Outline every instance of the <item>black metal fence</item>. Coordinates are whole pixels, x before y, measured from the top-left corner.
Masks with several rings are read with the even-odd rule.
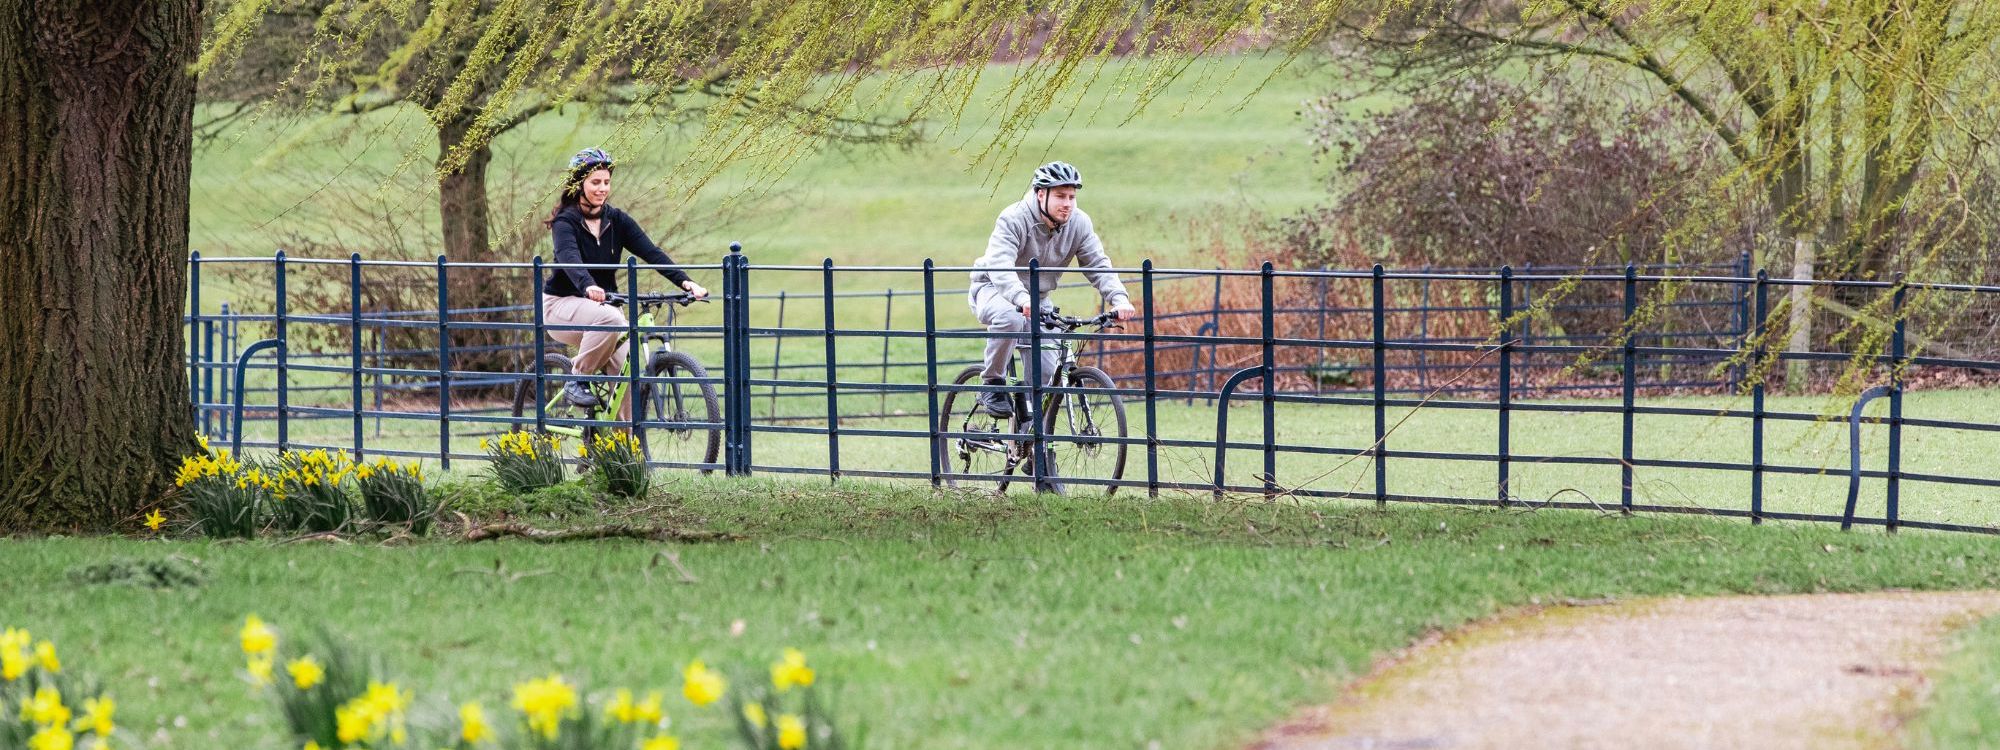
[[[644,328],[630,315],[626,336],[666,335],[707,361],[709,377],[647,377],[634,350],[621,374],[580,377],[629,387],[708,384],[722,396],[718,418],[689,425],[637,410],[629,421],[558,419],[544,413],[550,330],[597,330],[545,324],[539,305],[523,306],[528,321],[456,321],[444,279],[459,272],[506,275],[532,300],[550,264],[421,263],[320,259],[191,257],[190,309],[202,311],[202,268],[214,264],[265,264],[272,272],[270,315],[191,313],[189,373],[199,419],[252,448],[324,448],[451,461],[485,458],[463,449],[468,436],[548,425],[718,430],[724,447],[714,460],[662,462],[672,469],[896,478],[941,484],[995,481],[954,466],[954,445],[995,439],[945,420],[940,401],[981,391],[1019,392],[1030,410],[1068,399],[1115,396],[1143,414],[1131,429],[1084,437],[1048,430],[1039,414],[1009,439],[1042,451],[1116,450],[1123,459],[1108,475],[1063,475],[1060,461],[1027,461],[1018,480],[1040,486],[1511,506],[1594,508],[1989,532],[1997,526],[1955,499],[1952,514],[1910,516],[1900,502],[1908,483],[1964,491],[2000,487],[2000,478],[1913,470],[1902,461],[1905,434],[1914,429],[1955,436],[2000,434],[2000,423],[1904,417],[1905,378],[1911,367],[2000,369],[1999,362],[1908,355],[1905,327],[1948,305],[1910,305],[1910,296],[1987,295],[2000,287],[1892,282],[1793,281],[1735,269],[1594,269],[1367,271],[1196,270],[1122,269],[1142,310],[1154,310],[1176,284],[1207,284],[1215,302],[1208,310],[1143,317],[1117,332],[1063,334],[1034,330],[1012,336],[1037,349],[1052,341],[1076,342],[1083,362],[1134,364],[1110,369],[1121,381],[1109,390],[1029,379],[1013,387],[950,383],[950,367],[975,361],[970,350],[995,334],[939,322],[964,320],[963,304],[939,299],[962,288],[967,266],[865,267],[758,265],[734,251],[717,264],[679,267],[719,277],[720,324],[707,312]],[[1823,477],[1831,466],[1772,460],[1766,436],[1779,426],[1824,422],[1820,412],[1768,409],[1762,373],[1787,360],[1837,364],[1859,360],[1879,373],[1890,414],[1855,420],[1887,434],[1883,468],[1848,467],[1847,504],[1836,512],[1819,495],[1768,508],[1765,487],[1777,479]],[[1858,341],[1850,351],[1781,352],[1764,341],[1775,288],[1797,286],[1879,299],[1881,352]],[[439,283],[438,309],[420,316],[375,314],[359,309],[367,270],[434,267]],[[1644,456],[1640,421],[1697,417],[1749,443],[1739,455]],[[1593,454],[1519,451],[1520,424],[1549,416],[1582,419],[1593,415],[1616,420],[1616,442]],[[837,299],[881,294],[839,290],[851,278],[915,280],[884,299],[909,298],[922,324],[864,327],[836,310]],[[466,329],[513,331],[529,365],[516,372],[455,371],[451,332]],[[1567,499],[1565,489],[1537,500],[1516,488],[1526,468],[1615,470],[1618,500]],[[367,330],[412,325],[436,328],[436,369],[371,366]],[[1406,443],[1397,431],[1420,412],[1458,415],[1444,434],[1467,441],[1465,424],[1489,430],[1490,448],[1453,451]],[[346,311],[290,312],[285,289],[302,275],[348,285],[354,304]],[[1649,476],[1700,476],[1716,500],[1685,504],[1650,502],[1634,492]],[[455,385],[535,388],[532,414],[454,398]],[[1441,493],[1422,489],[1435,465],[1484,467],[1489,493]],[[289,351],[295,326],[327,326],[348,333],[345,355]],[[1639,404],[1639,396],[1739,389],[1747,404]],[[435,426],[435,448],[379,438],[382,421]],[[387,408],[369,386],[400,379],[428,408]],[[1233,403],[1258,406],[1257,440],[1238,439],[1227,426]],[[803,294],[821,303],[817,327],[785,321],[785,303]],[[840,341],[883,341],[879,359],[841,359]],[[639,292],[653,268],[630,261],[618,268],[628,291]],[[247,437],[239,427],[245,414],[270,414],[274,434]],[[1233,284],[1252,290],[1253,309],[1225,309],[1223,290]],[[1433,315],[1468,312],[1456,332],[1434,336]],[[1445,290],[1492,305],[1430,305],[1432,294]],[[882,461],[842,460],[842,448],[867,444]],[[246,347],[240,340],[244,323],[267,328],[271,335]],[[1345,438],[1314,432],[1333,424],[1370,426]],[[1857,513],[1856,495],[1864,480],[1882,491]],[[294,421],[344,425],[297,437]],[[1255,457],[1259,472],[1232,475],[1229,462]],[[1337,471],[1353,475],[1345,488],[1318,481]],[[1559,290],[1576,302],[1537,299],[1536,290]],[[1541,400],[1568,390],[1603,399]],[[269,379],[268,392],[245,386],[252,374]],[[1280,442],[1283,431],[1307,435],[1314,443]],[[1176,320],[1198,321],[1191,332],[1170,331]],[[1339,378],[1323,377],[1327,362],[1342,363]],[[882,425],[850,426],[857,417],[880,417]],[[853,378],[860,370],[880,373],[875,383]],[[1485,316],[1491,325],[1482,333],[1466,327]],[[1163,366],[1178,351],[1190,366]],[[1391,488],[1404,470],[1413,488]],[[1362,304],[1323,305],[1336,295]]]

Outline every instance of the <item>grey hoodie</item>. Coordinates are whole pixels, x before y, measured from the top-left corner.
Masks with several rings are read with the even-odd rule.
[[[997,293],[1017,307],[1027,306],[1029,297],[1024,273],[1008,270],[984,270],[1027,266],[1031,260],[1038,260],[1041,267],[1039,289],[1044,297],[1053,292],[1064,273],[1062,269],[1075,260],[1109,306],[1129,301],[1129,295],[1115,273],[1087,270],[1112,268],[1088,215],[1080,209],[1074,209],[1069,220],[1060,228],[1052,229],[1041,223],[1031,190],[1028,195],[999,214],[985,254],[973,264],[980,269],[972,272],[968,300],[976,309],[983,295]]]

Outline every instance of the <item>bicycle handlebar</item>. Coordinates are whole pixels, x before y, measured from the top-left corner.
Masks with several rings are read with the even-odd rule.
[[[690,293],[641,293],[636,296],[636,301],[642,306],[653,306],[667,304],[678,304],[685,307],[697,302],[709,302],[707,298],[695,298]],[[607,293],[605,303],[614,306],[621,306],[634,299],[633,295],[617,293]]]
[[[1116,312],[1106,312],[1091,318],[1079,318],[1061,315],[1058,311],[1050,310],[1042,312],[1041,321],[1051,327],[1061,328],[1066,332],[1072,332],[1081,327],[1096,326],[1101,330],[1106,330],[1119,328]]]

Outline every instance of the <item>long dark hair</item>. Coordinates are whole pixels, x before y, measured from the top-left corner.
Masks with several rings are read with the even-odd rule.
[[[615,172],[615,166],[608,164],[586,164],[573,171],[568,180],[558,201],[544,222],[545,227],[552,227],[554,221],[564,209],[580,204],[582,184],[591,173],[600,170],[610,173]]]

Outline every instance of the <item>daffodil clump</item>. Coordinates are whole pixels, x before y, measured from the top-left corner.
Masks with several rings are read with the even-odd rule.
[[[344,530],[354,517],[354,504],[346,484],[356,465],[344,451],[311,450],[281,453],[266,473],[275,475],[280,487],[273,505],[275,519],[279,526],[287,530],[313,532],[331,532]]]
[[[416,709],[416,697],[330,639],[310,653],[282,654],[279,634],[253,614],[245,618],[238,636],[253,682],[277,695],[296,747],[311,750],[410,748],[450,748],[454,750],[681,750],[681,740],[673,733],[666,692],[621,688],[593,697],[560,673],[515,683],[503,708],[491,711],[479,701],[428,703],[430,710]],[[787,648],[769,668],[770,683],[753,686],[754,695],[730,691],[730,680],[697,658],[682,669],[679,704],[695,711],[734,710],[716,718],[734,725],[742,744],[754,750],[859,749],[860,741],[842,737],[824,700],[816,693],[817,676],[801,651]],[[411,721],[413,710],[428,718]],[[0,741],[0,750],[14,749]]]
[[[797,649],[788,648],[769,667],[770,683],[735,694],[738,736],[746,746],[760,750],[800,750],[804,748],[824,748],[828,750],[843,750],[860,746],[862,739],[845,737],[838,729],[832,707],[816,688],[817,672],[808,665],[805,655]]]
[[[88,680],[65,674],[53,642],[34,639],[27,630],[9,627],[0,631],[0,750],[109,750],[118,732],[114,722],[115,702]]]
[[[565,479],[564,460],[560,436],[517,431],[504,434],[496,439],[482,439],[479,447],[488,454],[493,477],[503,488],[511,492],[520,493],[557,485]]]
[[[590,472],[600,481],[609,493],[626,497],[642,497],[649,487],[651,473],[640,439],[628,432],[600,432],[591,436],[590,444],[578,446],[578,457],[585,460]]]
[[[198,532],[215,538],[250,538],[257,533],[265,507],[284,496],[278,480],[259,467],[246,465],[232,457],[227,449],[210,447],[206,436],[197,436],[203,452],[183,459],[175,480],[186,516]]]
[[[399,465],[384,456],[369,464],[358,464],[352,472],[360,489],[364,514],[373,524],[402,526],[419,535],[426,534],[439,509],[439,504],[432,500],[420,465],[414,461]]]

